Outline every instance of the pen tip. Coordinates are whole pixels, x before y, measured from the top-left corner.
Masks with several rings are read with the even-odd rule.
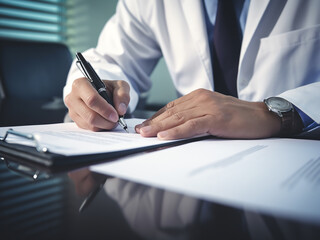
[[[127,125],[124,120],[122,116],[120,117],[119,118],[119,122],[118,120],[119,123],[126,132],[129,133],[128,128],[127,130]]]

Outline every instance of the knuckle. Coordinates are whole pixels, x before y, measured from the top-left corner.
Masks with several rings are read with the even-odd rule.
[[[166,104],[166,109],[170,109],[174,107],[175,105],[174,101],[172,101]]]
[[[206,90],[202,88],[198,89],[197,88],[196,92],[202,93],[206,92]]]
[[[129,85],[126,81],[122,80],[118,80],[117,83],[117,87],[122,94],[130,95],[129,94],[130,90],[130,86]]]
[[[124,88],[129,89],[130,89],[130,88],[129,84],[125,81],[123,80],[119,80],[119,85]]]
[[[202,89],[204,90],[200,92],[199,96],[199,100],[205,102],[206,102],[210,101],[212,96],[213,92],[206,90]]]
[[[175,121],[178,122],[182,122],[184,120],[184,116],[180,113],[178,112],[176,113],[175,113],[172,115]]]
[[[121,101],[127,104],[130,102],[130,95],[127,93],[120,93],[119,96],[121,99]]]
[[[208,91],[208,90],[201,88],[198,89],[193,92],[193,94],[198,95],[203,95],[207,93]]]
[[[89,94],[85,99],[85,101],[86,105],[90,108],[94,108],[93,107],[95,104],[97,100],[97,95],[93,94]]]
[[[87,120],[88,125],[93,127],[96,119],[96,114],[94,113],[88,113],[86,117],[86,122]]]
[[[71,104],[71,97],[69,93],[67,96],[66,95],[64,101],[67,106],[70,106]]]
[[[82,78],[78,79],[75,79],[72,84],[72,89],[75,90],[79,89],[81,85],[82,79]]]
[[[166,112],[167,117],[170,117],[175,115],[174,111],[172,110],[174,109],[167,109]]]

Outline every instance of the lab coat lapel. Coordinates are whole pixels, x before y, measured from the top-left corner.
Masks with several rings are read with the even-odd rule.
[[[257,52],[259,48],[259,41],[256,39],[259,38],[258,30],[259,26],[263,20],[263,16],[271,0],[251,0],[250,4],[244,32],[243,37],[239,62],[237,84],[238,94],[238,98],[247,100],[244,95],[242,90],[247,86],[252,76]]]
[[[271,0],[251,0],[247,17],[245,30],[244,32],[242,45],[240,58],[240,62],[241,62],[245,53],[246,52],[249,45],[252,40],[254,33],[255,33],[258,26],[267,7],[270,1]]]
[[[186,20],[191,33],[192,38],[191,41],[195,46],[199,55],[201,62],[202,60],[202,65],[205,69],[207,80],[209,84],[213,90],[213,80],[211,60],[210,49],[209,47],[207,33],[203,9],[202,1],[186,0],[182,0],[182,5]]]
[[[238,95],[240,99],[245,99],[250,94],[241,91],[246,88],[252,79],[255,69],[255,65],[260,47],[261,39],[269,36],[277,23],[288,0],[251,0],[245,29],[244,34],[239,66],[237,86],[238,90]],[[260,86],[264,83],[261,78],[260,82]]]

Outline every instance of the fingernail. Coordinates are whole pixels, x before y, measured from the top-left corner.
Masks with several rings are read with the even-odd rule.
[[[142,127],[140,130],[140,133],[147,134],[151,133],[152,129],[152,127],[150,126],[144,126],[146,127]]]
[[[159,137],[157,138],[163,139],[167,137],[168,135],[168,131],[161,131],[163,132],[159,132],[157,136]]]
[[[137,124],[136,127],[137,128],[141,129],[142,128],[147,125],[143,122],[141,124]]]
[[[111,113],[109,116],[109,120],[113,122],[117,122],[118,120],[118,115],[115,113]]]
[[[126,104],[122,103],[120,103],[118,109],[119,109],[119,113],[120,115],[124,115],[126,112],[127,108]]]
[[[137,133],[140,133],[140,129],[142,126],[142,124],[139,124],[135,126],[135,129]]]

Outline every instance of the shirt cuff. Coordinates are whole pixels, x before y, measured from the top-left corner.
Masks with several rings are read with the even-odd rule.
[[[295,110],[297,111],[302,121],[303,125],[303,129],[302,131],[304,132],[316,127],[319,126],[317,123],[301,110],[297,107],[293,105]]]

